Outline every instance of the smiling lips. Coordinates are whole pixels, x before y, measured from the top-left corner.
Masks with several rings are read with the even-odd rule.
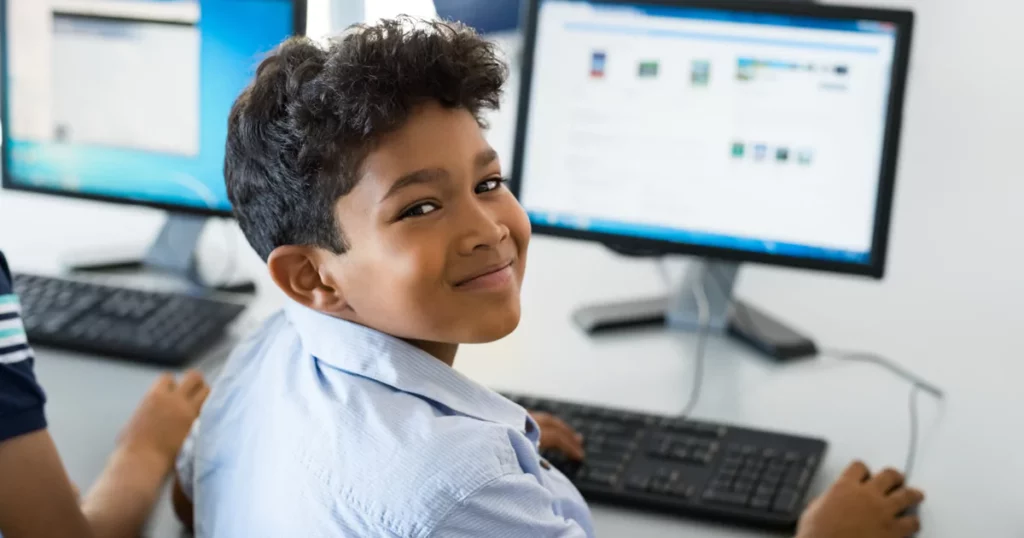
[[[470,277],[455,284],[455,288],[459,290],[476,291],[491,291],[501,289],[508,285],[512,281],[513,273],[513,261],[503,262],[503,263],[490,266]]]

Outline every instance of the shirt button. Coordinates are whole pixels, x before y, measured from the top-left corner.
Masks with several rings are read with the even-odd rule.
[[[540,458],[540,466],[546,470],[550,470],[551,469],[551,465],[546,459]]]

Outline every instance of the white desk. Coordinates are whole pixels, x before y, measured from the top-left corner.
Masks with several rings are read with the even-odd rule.
[[[692,335],[655,331],[592,339],[577,331],[568,318],[573,307],[584,302],[659,292],[660,282],[651,262],[620,260],[593,245],[535,237],[523,294],[524,318],[519,330],[501,342],[461,349],[456,367],[494,388],[667,413],[680,411],[688,395],[695,339]],[[900,340],[898,331],[881,329],[864,337],[860,345],[929,350],[929,354],[898,357],[905,364],[943,385],[949,395],[944,411],[922,396],[922,443],[916,480],[930,495],[923,513],[927,537],[1014,536],[1024,529],[1019,513],[1024,466],[1017,452],[1023,441],[1015,386],[1024,369],[1020,362],[991,351],[964,357],[953,347],[949,353],[933,353],[948,338],[940,331],[928,342]],[[817,486],[820,490],[852,457],[864,458],[871,466],[902,465],[907,444],[907,385],[873,366],[822,360],[779,367],[722,338],[709,343],[704,393],[695,415],[740,424],[823,436],[833,443]],[[51,399],[47,410],[52,431],[72,478],[85,489],[99,474],[118,431],[159,370],[41,348],[38,352],[38,373]],[[4,191],[0,205],[0,244],[16,269],[50,273],[58,270],[57,255],[62,249],[98,246],[111,239],[145,241],[160,222],[155,213]],[[751,269],[740,285],[740,293],[760,300],[800,293],[808,303],[777,301],[789,307],[782,314],[821,335],[844,335],[844,326],[861,321],[831,304],[816,303],[814,285],[826,291],[816,293],[827,298],[831,286],[865,287],[871,284],[802,276],[811,286],[781,272]],[[742,537],[764,535],[629,511],[594,507],[596,524],[601,536],[635,538],[681,536]],[[276,293],[263,293],[236,328],[241,333],[277,306]],[[155,516],[153,537],[176,536],[180,530],[165,502]],[[245,248],[245,267],[257,274],[262,264]],[[78,224],[70,228],[46,220],[56,212]],[[209,233],[205,250],[216,250],[223,234]],[[630,283],[624,289],[607,289],[612,281]],[[217,367],[215,358],[202,366],[210,373]]]

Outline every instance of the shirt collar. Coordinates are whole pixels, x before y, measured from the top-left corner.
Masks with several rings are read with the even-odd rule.
[[[422,350],[398,338],[364,326],[324,314],[288,300],[285,309],[288,318],[297,331],[305,350],[320,361],[344,371],[380,382],[401,391],[417,395],[447,407],[458,413],[487,421],[506,424],[526,434],[528,420],[531,424],[531,435],[537,429],[523,408],[495,392],[479,384]]]

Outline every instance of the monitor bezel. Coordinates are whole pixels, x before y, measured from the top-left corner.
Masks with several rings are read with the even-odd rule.
[[[227,210],[146,200],[142,199],[68,191],[59,188],[25,185],[15,182],[10,171],[9,161],[10,133],[8,126],[8,92],[4,91],[8,86],[8,48],[5,43],[0,43],[0,99],[0,127],[2,134],[0,141],[0,164],[3,170],[0,186],[6,190],[28,192],[127,205],[148,207],[180,214],[221,217],[233,217],[232,209]],[[290,0],[293,8],[293,35],[306,35],[307,0]],[[0,0],[0,36],[6,36],[7,14],[7,4],[9,0]]]
[[[826,19],[867,20],[894,24],[897,29],[888,100],[888,111],[882,142],[882,155],[870,260],[866,264],[817,258],[791,256],[631,236],[565,228],[534,222],[533,231],[540,234],[599,242],[627,252],[689,255],[735,262],[747,262],[864,276],[880,279],[884,276],[887,253],[908,67],[914,20],[913,11],[876,8],[843,6],[781,0],[587,0],[596,4],[627,4],[658,7],[700,8],[784,15],[801,15]],[[524,30],[519,93],[510,187],[518,199],[522,180],[525,143],[532,87],[533,68],[540,6],[543,0],[528,0],[524,13]]]

